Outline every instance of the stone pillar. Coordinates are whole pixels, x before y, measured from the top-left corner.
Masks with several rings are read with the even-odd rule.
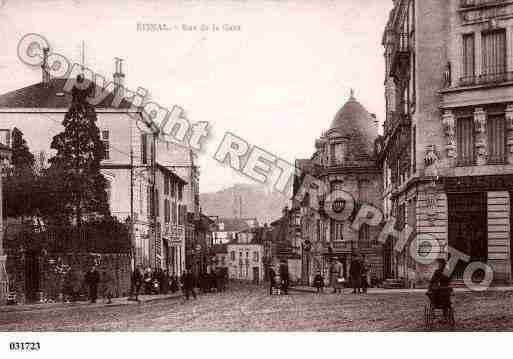
[[[476,108],[474,112],[475,138],[476,160],[476,164],[480,166],[482,165],[486,165],[488,156],[487,151],[486,125],[486,120],[487,118],[486,113],[483,108]]]
[[[482,40],[481,31],[476,31],[475,33],[474,31],[475,39],[475,74],[479,82],[479,75],[483,73],[482,54]]]
[[[445,148],[447,152],[447,156],[450,160],[454,161],[457,157],[457,153],[455,135],[455,126],[456,120],[453,112],[447,109],[442,116],[442,122],[444,129],[444,133],[446,137],[446,144]]]
[[[509,104],[506,109],[505,116],[506,125],[507,137],[507,160],[509,164],[513,164],[513,104]]]

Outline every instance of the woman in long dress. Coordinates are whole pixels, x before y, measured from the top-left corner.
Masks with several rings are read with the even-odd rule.
[[[339,258],[338,260],[333,261],[331,266],[330,269],[331,281],[331,285],[333,288],[333,293],[342,293],[342,289],[344,288],[343,277],[343,266]]]

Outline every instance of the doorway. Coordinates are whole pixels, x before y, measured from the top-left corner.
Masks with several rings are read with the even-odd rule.
[[[470,260],[468,264],[460,260],[456,266],[454,274],[457,278],[462,278],[466,266],[470,263],[478,261],[486,263],[488,258],[487,231],[487,201],[486,192],[481,193],[455,194],[448,194],[448,242],[449,246],[469,256]]]

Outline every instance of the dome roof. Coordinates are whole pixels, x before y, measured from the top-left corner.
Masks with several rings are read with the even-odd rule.
[[[356,100],[353,89],[349,99],[337,113],[332,123],[328,132],[335,134],[338,136],[348,138],[351,145],[356,146],[363,146],[362,150],[368,154],[372,154],[374,147],[374,142],[378,135],[378,130],[370,113]]]

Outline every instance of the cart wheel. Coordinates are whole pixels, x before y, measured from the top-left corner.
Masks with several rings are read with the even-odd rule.
[[[424,318],[425,326],[427,330],[431,329],[431,316],[430,307],[426,305],[424,309]]]
[[[452,330],[455,326],[455,317],[453,308],[451,307],[448,314],[448,323]]]

